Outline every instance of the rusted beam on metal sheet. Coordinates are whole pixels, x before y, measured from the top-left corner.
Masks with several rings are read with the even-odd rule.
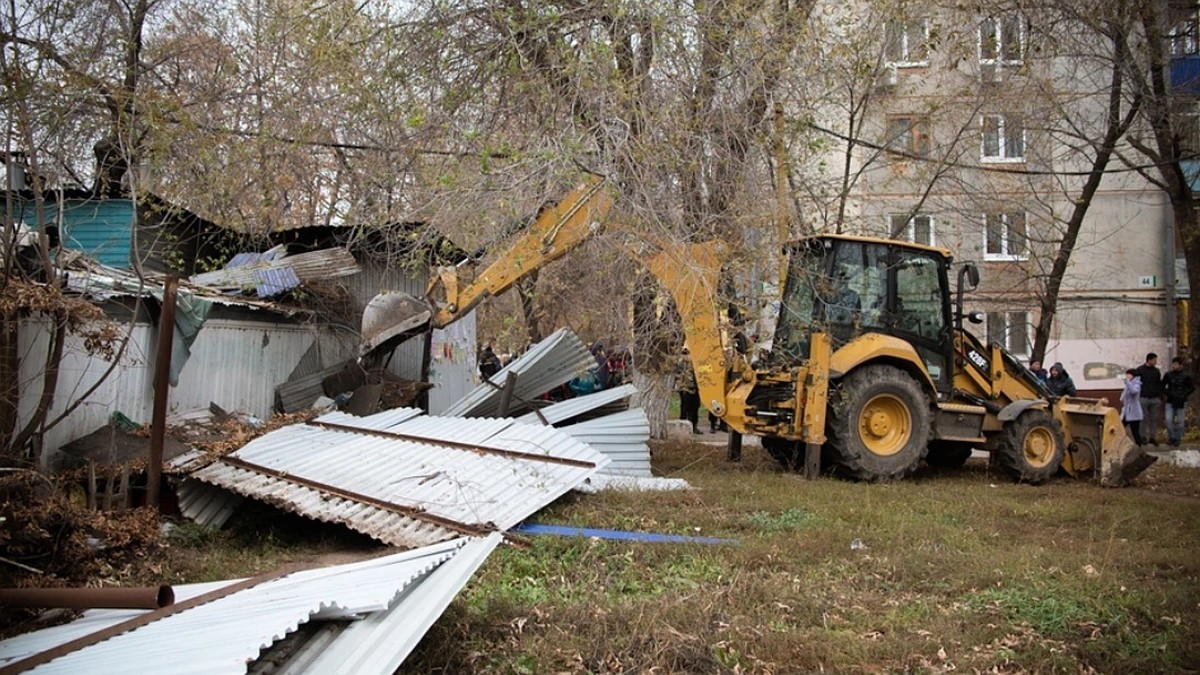
[[[177,603],[146,613],[60,645],[52,649],[35,654],[0,668],[0,675],[11,675],[29,670],[66,655],[186,610],[208,603],[261,584],[312,567],[306,564],[294,564],[282,568],[276,571],[238,582],[195,597],[183,602]]]
[[[347,425],[313,420],[306,423],[312,426],[333,430],[422,443],[457,449],[518,459],[585,468],[596,468],[596,463],[583,460],[515,451],[487,446],[449,441],[363,428]]]
[[[179,279],[175,276],[169,276],[166,281],[159,320],[159,328],[154,376],[154,392],[147,486],[147,505],[158,510],[165,434],[165,422],[169,391],[171,357],[173,346],[177,291]]]
[[[96,608],[127,609],[157,609],[174,604],[174,591],[168,584],[155,587],[120,588],[12,588],[0,589],[0,606],[17,607],[91,609]]]
[[[228,465],[268,476],[273,478],[323,492],[352,501],[364,504],[433,524],[464,534],[475,536],[483,536],[491,533],[496,528],[472,524],[464,523],[430,513],[418,508],[399,505],[366,495],[354,492],[282,471],[263,466],[232,456],[227,456],[218,460]]]

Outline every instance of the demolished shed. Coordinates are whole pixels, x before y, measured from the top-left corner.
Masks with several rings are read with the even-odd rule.
[[[460,419],[424,416],[419,409],[397,409],[362,418],[332,412],[305,424],[288,426],[259,437],[242,448],[191,474],[190,478],[321,521],[340,523],[393,546],[418,547],[464,535],[482,535],[514,526],[608,465],[608,457],[557,429],[517,423],[508,419]],[[187,517],[230,512],[194,495],[186,482],[179,488]]]

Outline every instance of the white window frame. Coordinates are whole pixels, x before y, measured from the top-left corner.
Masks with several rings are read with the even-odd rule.
[[[1018,357],[1029,357],[1031,349],[1031,326],[1029,312],[1025,311],[998,311],[986,313],[987,338],[989,343],[997,342],[1006,350]],[[1003,323],[1004,336],[996,336],[991,333],[995,318]],[[1018,346],[1014,345],[1013,334],[1019,334],[1018,330],[1014,330],[1018,327],[1023,328],[1023,345]]]
[[[1018,261],[1027,260],[1029,256],[1028,219],[1028,214],[1021,211],[997,211],[984,214],[983,219],[983,249],[984,259],[990,261]],[[1011,223],[1015,214],[1020,214],[1024,224],[1025,235],[1023,241],[1023,250],[1018,253],[1012,253],[1013,228]],[[1000,245],[1002,250],[996,253],[989,251],[990,230],[993,218],[998,218],[1001,225],[1000,236]]]
[[[929,63],[928,55],[930,50],[928,43],[930,32],[930,19],[926,17],[915,21],[908,21],[900,19],[894,19],[887,22],[885,29],[885,59],[887,64],[900,68],[928,67]],[[891,59],[892,34],[894,30],[898,32],[900,53],[897,59]],[[918,28],[919,35],[913,35],[910,30],[914,28]],[[922,58],[913,58],[914,55]]]
[[[893,235],[898,239],[923,245],[936,246],[936,220],[932,215],[925,213],[910,214],[905,213],[901,214],[888,214],[888,228],[889,235]],[[920,219],[926,219],[928,226],[929,242],[916,241],[916,222]],[[898,232],[896,227],[898,219],[905,219],[904,227]]]
[[[981,145],[980,154],[982,163],[1024,163],[1027,147],[1027,135],[1022,117],[1006,114],[989,113],[981,116]],[[1009,154],[1017,151],[1010,147],[1007,128],[1014,125],[1019,120],[1021,124],[1020,131],[1020,154]],[[995,120],[997,154],[988,154],[988,120]]]
[[[1007,68],[1018,68],[1024,64],[1024,56],[1027,51],[1027,31],[1024,16],[1019,13],[1008,13],[985,17],[979,22],[977,47],[981,79],[986,82],[996,82],[1001,79],[1003,71]],[[1018,33],[1017,37],[1018,51],[1016,58],[1005,58],[1004,49],[1004,25],[1009,20],[1016,20]],[[985,40],[991,40],[995,45],[995,57],[985,57],[984,50]],[[986,31],[988,22],[991,22],[991,34],[987,36]]]

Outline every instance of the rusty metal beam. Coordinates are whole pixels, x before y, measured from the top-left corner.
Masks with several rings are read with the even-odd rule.
[[[159,319],[159,327],[154,375],[154,393],[147,487],[147,505],[157,510],[159,505],[162,466],[165,437],[165,422],[169,393],[170,367],[173,348],[176,301],[179,279],[173,275],[166,279]]]
[[[138,616],[68,642],[51,649],[35,654],[0,668],[0,675],[11,675],[29,670],[58,658],[178,613],[290,574],[310,568],[312,565],[294,564],[273,572],[235,583],[195,597],[183,602],[170,605]]]
[[[130,609],[157,609],[174,604],[174,591],[168,584],[155,587],[119,588],[10,588],[0,589],[0,606],[17,607],[90,609],[95,608]]]
[[[369,505],[387,511],[446,528],[464,534],[475,536],[484,536],[494,531],[495,527],[464,523],[430,513],[418,508],[399,505],[370,496],[354,492],[282,471],[263,466],[232,456],[225,456],[218,461],[237,468],[269,476],[275,479],[310,488],[352,501]]]

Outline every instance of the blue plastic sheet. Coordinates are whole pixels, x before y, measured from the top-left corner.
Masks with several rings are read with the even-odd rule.
[[[653,543],[691,543],[712,545],[731,544],[739,544],[738,540],[732,539],[651,533],[616,530],[522,523],[509,531],[524,534],[570,536]]]

